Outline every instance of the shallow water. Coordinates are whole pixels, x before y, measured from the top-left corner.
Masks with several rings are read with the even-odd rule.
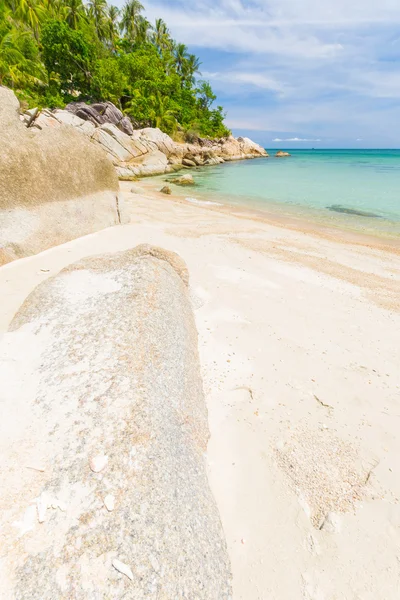
[[[284,215],[296,215],[324,222],[328,225],[334,225],[374,234],[400,235],[400,150],[292,150],[290,158],[273,158],[274,151],[270,152],[271,158],[233,162],[215,167],[200,168],[193,172],[197,185],[192,188],[176,188],[176,193],[195,199],[213,201],[260,210],[278,212]]]

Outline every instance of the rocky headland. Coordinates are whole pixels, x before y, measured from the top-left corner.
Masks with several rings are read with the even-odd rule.
[[[171,173],[185,167],[215,165],[228,161],[267,157],[266,150],[248,138],[230,136],[215,140],[195,137],[192,143],[177,143],[167,134],[156,128],[133,129],[132,123],[119,109],[109,102],[88,105],[80,102],[67,105],[66,109],[30,111],[21,116],[22,121],[30,128],[43,130],[49,128],[58,129],[66,125],[71,127],[88,138],[96,146],[102,148],[116,169],[119,179],[124,180],[133,180],[138,177]]]

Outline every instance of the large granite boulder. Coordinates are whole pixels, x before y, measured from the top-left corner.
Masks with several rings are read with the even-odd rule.
[[[133,134],[133,126],[129,118],[123,115],[123,114],[115,105],[108,101],[89,105],[83,102],[72,102],[66,106],[66,111],[70,112],[84,120],[88,120],[97,126],[102,124],[109,123],[117,126],[120,130],[129,135]]]
[[[20,119],[18,101],[12,91],[4,87],[0,88],[0,264],[36,253],[75,238],[121,222],[127,222],[128,216],[118,195],[118,179],[114,169],[103,150],[92,143],[76,123],[67,127],[49,111],[43,111],[35,121],[36,126],[27,128]]]
[[[243,138],[241,137],[237,138],[230,136],[227,138],[222,138],[219,142],[220,150],[218,153],[225,161],[240,160],[248,158],[267,157],[268,155],[264,148],[263,148],[248,138]]]
[[[154,247],[142,246],[127,252],[85,259],[41,284],[27,299],[0,343],[0,392],[3,417],[0,422],[0,457],[2,568],[2,597],[23,600],[175,599],[226,600],[231,597],[230,568],[219,515],[208,484],[204,458],[209,432],[197,351],[197,334],[188,292],[188,273],[179,256]]]

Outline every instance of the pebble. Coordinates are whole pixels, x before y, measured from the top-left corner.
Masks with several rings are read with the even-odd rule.
[[[109,494],[104,498],[104,500],[103,501],[106,508],[109,512],[113,511],[115,507],[115,499],[113,495]]]
[[[133,573],[129,566],[122,562],[117,559],[113,559],[112,561],[112,565],[116,570],[125,575],[131,580],[134,578]]]
[[[332,512],[328,512],[320,528],[321,529],[330,533],[335,533],[340,532],[341,528],[341,522],[340,518],[336,513]]]
[[[106,466],[108,462],[108,456],[104,455],[96,455],[98,456],[91,457],[89,461],[89,465],[91,470],[96,473],[98,473],[102,471]]]

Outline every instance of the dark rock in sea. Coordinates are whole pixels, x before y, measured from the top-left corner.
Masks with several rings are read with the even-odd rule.
[[[326,207],[328,210],[336,212],[348,214],[358,216],[373,218],[383,218],[379,215],[371,212],[354,209],[343,207],[339,205],[334,205]]]

